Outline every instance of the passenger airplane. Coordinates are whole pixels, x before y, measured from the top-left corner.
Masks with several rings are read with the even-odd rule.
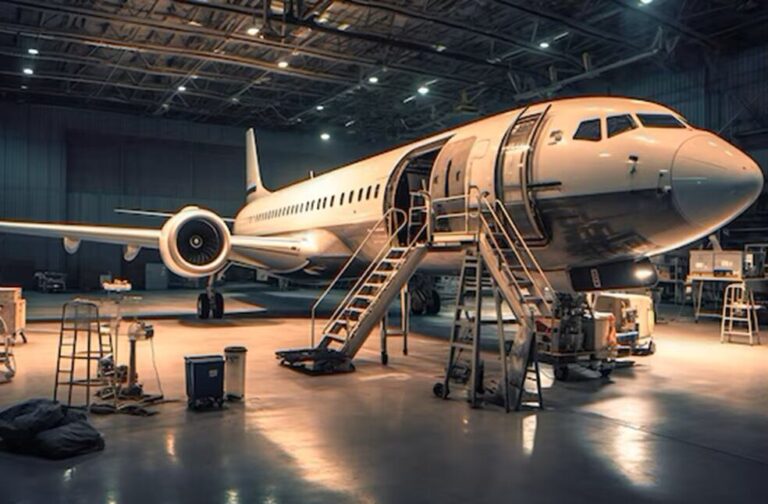
[[[427,189],[433,200],[464,196],[476,190],[502,200],[557,290],[591,290],[652,285],[656,274],[637,274],[638,264],[646,264],[649,256],[686,245],[715,231],[749,207],[763,190],[762,170],[749,156],[711,132],[694,127],[672,109],[648,101],[615,97],[578,97],[540,103],[483,118],[370,157],[272,192],[263,186],[253,129],[247,132],[247,202],[237,214],[230,229],[224,219],[207,209],[190,206],[170,215],[161,229],[86,225],[0,221],[0,232],[62,238],[67,252],[74,253],[82,240],[124,245],[124,259],[133,260],[141,248],[159,249],[164,264],[180,277],[212,279],[230,263],[262,268],[278,275],[330,278],[360,245],[370,228],[393,207],[408,211],[412,192]],[[433,248],[419,269],[428,273],[459,271],[460,247]],[[223,300],[209,281],[207,293],[199,295],[198,316],[223,316]],[[437,231],[460,233],[462,224],[448,218]],[[370,246],[360,257],[370,261],[379,248]],[[447,201],[437,212],[452,211]]]

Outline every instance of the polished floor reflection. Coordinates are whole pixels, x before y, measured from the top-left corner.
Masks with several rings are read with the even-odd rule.
[[[242,344],[248,348],[247,398],[242,404],[230,404],[225,411],[197,413],[187,411],[183,402],[162,405],[156,417],[93,417],[106,439],[106,451],[67,461],[53,462],[1,453],[2,503],[234,503],[614,502],[763,502],[768,490],[768,346],[720,345],[716,325],[677,322],[658,326],[658,354],[638,360],[635,368],[616,371],[610,379],[547,383],[545,411],[507,414],[496,408],[472,410],[460,400],[439,401],[431,394],[432,385],[441,373],[446,351],[445,341],[431,336],[412,336],[409,358],[393,353],[388,367],[379,365],[376,337],[371,339],[359,357],[357,373],[312,378],[278,367],[273,355],[274,349],[306,344],[308,324],[305,319],[262,316],[201,323],[191,318],[155,321],[157,363],[165,396],[183,399],[183,355],[219,352],[227,345]],[[19,374],[13,383],[0,387],[0,405],[51,393],[56,344],[55,323],[33,324],[29,345],[17,347]],[[149,346],[139,343],[139,373],[149,391],[157,390]],[[441,333],[442,318],[416,320],[418,332]]]

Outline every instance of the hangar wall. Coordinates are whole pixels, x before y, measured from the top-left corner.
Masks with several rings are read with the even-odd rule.
[[[174,210],[186,204],[197,204],[211,208],[223,215],[233,215],[243,202],[245,190],[244,127],[240,128],[41,105],[0,103],[0,218],[49,221],[62,221],[159,226],[158,219],[118,215],[112,210],[117,207]],[[140,287],[144,263],[160,261],[155,251],[143,251],[133,264],[122,262],[119,247],[84,242],[77,255],[67,256],[59,240],[0,234],[0,283],[32,286],[35,270],[67,271],[71,286],[96,288],[99,274],[107,272],[131,277]],[[311,169],[319,172],[365,155],[374,147],[335,139],[325,143],[316,136],[272,131],[258,131],[260,160],[265,170],[265,185],[274,188],[303,177]]]

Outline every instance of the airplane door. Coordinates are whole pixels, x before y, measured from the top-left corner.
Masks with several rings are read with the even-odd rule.
[[[548,238],[536,208],[533,186],[534,182],[534,172],[533,159],[537,136],[541,125],[549,108],[549,105],[544,111],[525,115],[527,109],[522,112],[515,121],[505,137],[501,150],[497,167],[497,186],[500,190],[500,196],[512,219],[520,232],[529,244],[538,244],[546,242]]]
[[[462,199],[466,192],[466,175],[470,152],[475,142],[475,136],[461,140],[448,142],[439,153],[432,170],[430,192],[432,199],[436,202],[435,206],[438,215],[435,224],[436,230],[441,231],[459,230],[459,225],[463,229],[465,223],[463,214],[451,218],[451,214],[464,212],[465,203]],[[455,197],[455,199],[445,199]]]

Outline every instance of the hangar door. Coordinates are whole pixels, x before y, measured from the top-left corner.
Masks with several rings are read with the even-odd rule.
[[[519,115],[507,133],[501,147],[497,168],[497,189],[503,202],[519,231],[530,244],[544,243],[548,239],[536,207],[534,160],[536,142],[541,125],[549,108],[548,106],[543,112],[525,115],[527,108]]]

